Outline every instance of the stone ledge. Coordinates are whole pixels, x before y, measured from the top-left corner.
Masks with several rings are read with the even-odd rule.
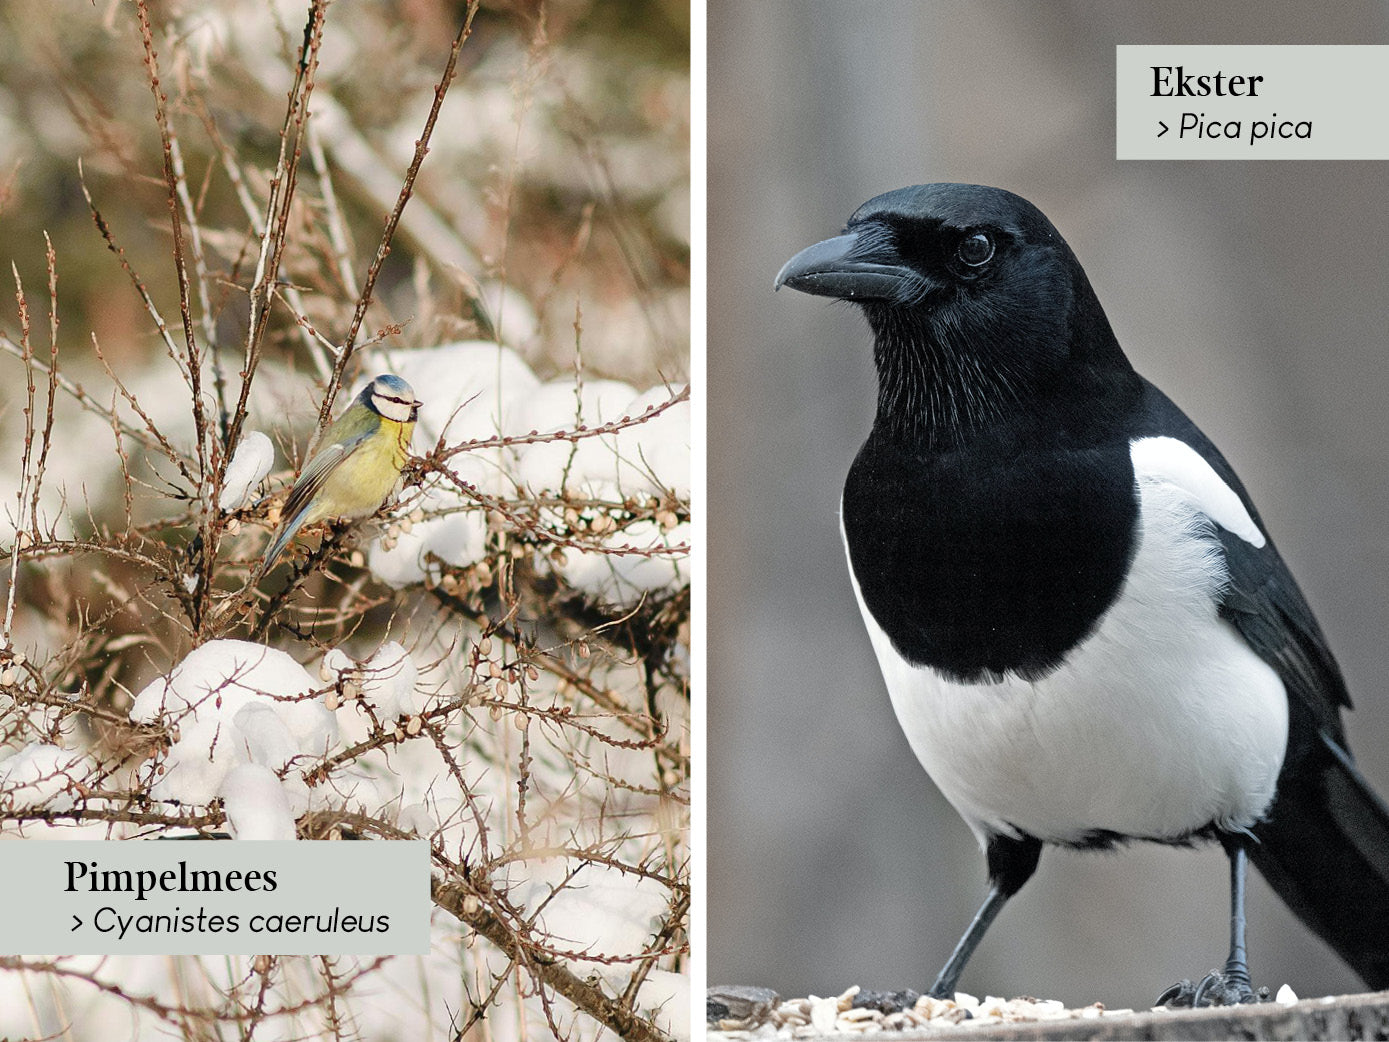
[[[1307,999],[1292,1005],[1267,1004],[1197,1010],[1179,1010],[1087,1019],[991,1025],[922,1029],[894,1034],[894,1039],[911,1040],[958,1038],[985,1040],[1116,1040],[1191,1042],[1214,1039],[1235,1039],[1258,1042],[1364,1040],[1389,1038],[1389,992]]]
[[[854,1037],[892,1042],[920,1042],[943,1039],[1013,1042],[1053,1040],[1118,1040],[1190,1042],[1215,1039],[1236,1039],[1248,1042],[1320,1042],[1389,1039],[1389,992],[1306,999],[1291,1005],[1272,1003],[1248,1006],[1152,1012],[973,1026],[967,1021],[960,1024],[867,1032],[836,1031],[826,1034],[798,1034],[796,1038],[832,1042],[843,1042]],[[718,1040],[726,1034],[710,1029],[708,1038]],[[753,1031],[752,1038],[777,1038]],[[743,1032],[734,1032],[730,1037],[747,1038]]]

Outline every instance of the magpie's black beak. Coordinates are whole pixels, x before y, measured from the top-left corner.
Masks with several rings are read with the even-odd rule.
[[[868,247],[857,233],[849,233],[817,243],[799,252],[784,265],[776,277],[775,290],[785,285],[802,292],[854,301],[883,300],[898,302],[915,295],[923,288],[921,275],[901,263],[891,248],[881,243]]]

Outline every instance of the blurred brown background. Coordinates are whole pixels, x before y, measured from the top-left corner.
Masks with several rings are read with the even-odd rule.
[[[852,597],[837,528],[841,480],[872,419],[873,375],[867,329],[856,310],[770,289],[777,268],[799,248],[835,233],[861,201],[902,184],[954,180],[1006,186],[1040,205],[1079,254],[1131,359],[1209,432],[1240,472],[1329,635],[1359,706],[1349,723],[1353,750],[1377,788],[1389,794],[1389,551],[1383,519],[1389,510],[1389,257],[1389,165],[1351,162],[1117,162],[1114,158],[1114,46],[1119,43],[1389,43],[1389,5],[1363,2],[1336,5],[862,2],[709,0],[709,56],[709,970],[711,983],[760,983],[792,995],[832,993],[849,985],[927,988],[984,893],[984,863],[968,831],[925,776],[898,730]],[[1227,871],[1219,850],[1176,851],[1144,844],[1105,857],[1048,850],[1035,877],[997,922],[961,982],[966,991],[1146,1007],[1171,980],[1196,976],[1224,961],[1227,939]],[[1250,938],[1256,985],[1289,982],[1300,995],[1360,990],[1359,981],[1257,881],[1252,890]]]
[[[591,373],[646,385],[684,377],[688,338],[689,8],[685,0],[489,0],[480,6],[377,292],[368,332],[392,322],[406,327],[390,346],[427,346],[478,334],[464,291],[477,282],[502,339],[545,376],[573,369],[576,303],[582,301],[584,363]],[[100,239],[82,196],[79,163],[96,205],[166,316],[178,314],[159,135],[142,55],[136,5],[126,0],[63,5],[0,4],[0,259],[6,280],[0,330],[16,333],[11,259],[35,300],[43,302],[45,231],[56,248],[65,367],[89,364],[91,334],[120,370],[164,355],[139,298]],[[295,239],[284,278],[302,288],[309,314],[326,337],[341,338],[360,283],[397,195],[466,5],[465,0],[364,0],[329,6],[310,124],[324,164],[305,158]],[[246,245],[248,220],[223,169],[223,150],[239,163],[248,193],[260,207],[309,6],[307,0],[163,0],[150,6],[165,89],[218,291],[217,341],[238,359],[246,321],[243,290],[257,253]],[[330,187],[353,277],[338,286],[324,232]],[[299,328],[277,310],[269,340],[276,360],[303,366]],[[15,421],[0,411],[0,436]]]

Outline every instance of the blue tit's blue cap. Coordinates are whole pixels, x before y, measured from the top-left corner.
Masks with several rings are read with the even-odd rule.
[[[383,374],[376,377],[367,388],[371,393],[403,399],[406,403],[415,401],[413,389],[407,381],[393,374]]]

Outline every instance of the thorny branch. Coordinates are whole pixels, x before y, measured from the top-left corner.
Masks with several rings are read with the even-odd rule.
[[[406,173],[395,205],[388,217],[374,258],[369,267],[340,352],[333,369],[319,413],[317,432],[321,434],[330,421],[333,405],[348,365],[357,349],[357,339],[383,265],[391,249],[391,244],[405,208],[411,197],[446,95],[455,77],[458,58],[464,44],[470,35],[480,0],[468,0],[462,25],[452,44],[444,71],[434,91],[434,98],[421,135],[416,142],[414,154]]]

